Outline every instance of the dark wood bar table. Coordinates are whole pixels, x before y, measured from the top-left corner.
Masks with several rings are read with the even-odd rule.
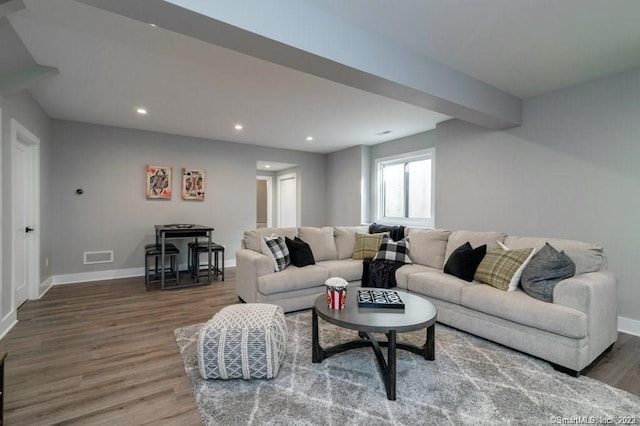
[[[156,235],[156,244],[161,244],[161,289],[169,288],[170,289],[188,287],[211,283],[211,273],[212,259],[211,248],[213,227],[194,224],[166,224],[164,225],[155,225]],[[196,239],[199,237],[207,237],[209,246],[208,255],[207,282],[200,282],[199,274],[196,281],[185,284],[180,284],[178,280],[175,286],[165,287],[165,244],[167,239],[182,238],[192,238]]]

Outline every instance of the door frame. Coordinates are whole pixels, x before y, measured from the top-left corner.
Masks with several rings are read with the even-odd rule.
[[[40,139],[14,119],[10,119],[11,160],[11,171],[12,181],[11,190],[12,210],[13,212],[13,201],[16,195],[14,189],[13,180],[15,176],[15,151],[19,141],[29,147],[29,159],[31,171],[31,180],[29,183],[31,196],[28,201],[30,221],[34,229],[28,251],[28,266],[30,273],[28,279],[28,300],[34,300],[39,298],[40,276],[39,260],[40,256],[40,145]],[[16,310],[15,292],[16,288],[14,263],[16,254],[12,250],[11,261],[12,311]],[[12,213],[11,239],[13,248],[18,237],[17,222],[14,214]]]
[[[281,228],[281,209],[280,205],[281,199],[281,181],[286,180],[293,178],[295,180],[296,188],[296,210],[295,214],[296,218],[296,227],[300,226],[300,202],[298,190],[298,178],[297,173],[288,173],[277,176],[278,192],[277,216],[278,222],[277,226]]]
[[[266,193],[267,203],[267,227],[272,227],[272,218],[273,206],[272,201],[273,197],[272,193],[273,177],[264,175],[257,175],[256,180],[262,180],[266,181],[267,195]]]

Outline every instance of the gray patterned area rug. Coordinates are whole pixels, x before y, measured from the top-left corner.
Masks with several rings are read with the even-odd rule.
[[[569,424],[604,422],[615,423],[624,418],[635,418],[636,423],[640,422],[640,397],[631,394],[586,377],[574,378],[554,370],[545,362],[442,325],[436,324],[436,361],[428,361],[407,351],[397,350],[397,401],[388,401],[373,352],[370,348],[355,349],[336,355],[318,364],[311,363],[311,312],[306,312],[287,315],[288,337],[287,355],[276,379],[268,380],[202,380],[198,373],[196,349],[197,334],[202,323],[175,330],[176,341],[182,355],[187,374],[193,383],[196,402],[205,425],[327,425],[508,424]],[[356,332],[338,328],[320,320],[321,343],[324,347],[357,338]],[[398,340],[415,344],[424,343],[424,332],[399,334]]]

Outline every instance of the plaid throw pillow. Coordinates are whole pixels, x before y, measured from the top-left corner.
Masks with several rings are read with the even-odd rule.
[[[379,249],[382,238],[385,234],[365,234],[356,232],[355,236],[356,242],[354,252],[352,259],[357,260],[371,259],[375,256]]]
[[[290,263],[290,255],[285,242],[282,238],[274,234],[270,237],[262,237],[261,247],[262,253],[268,256],[273,260],[274,266],[274,271],[277,272],[284,270]]]
[[[514,250],[506,250],[498,248],[493,248],[488,250],[477,269],[474,276],[475,280],[492,286],[502,290],[507,291],[511,280],[520,267],[527,259],[533,250],[533,248],[529,248]]]
[[[395,242],[388,236],[384,235],[378,251],[373,260],[387,260],[405,263],[412,263],[412,262],[409,256],[409,242],[406,238],[399,241]]]

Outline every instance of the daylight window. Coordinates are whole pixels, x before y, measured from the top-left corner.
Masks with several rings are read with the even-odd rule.
[[[377,208],[376,221],[387,223],[411,224],[429,227],[433,227],[434,223],[433,218],[433,185],[435,153],[435,148],[376,160],[376,190]]]

